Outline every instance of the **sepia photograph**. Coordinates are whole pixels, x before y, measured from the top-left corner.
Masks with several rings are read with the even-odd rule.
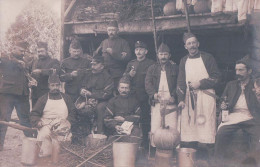
[[[0,167],[23,167],[27,166],[44,167],[260,167],[260,0],[0,0]]]

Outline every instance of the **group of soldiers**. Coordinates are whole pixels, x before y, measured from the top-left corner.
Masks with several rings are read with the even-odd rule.
[[[100,134],[112,135],[126,133],[121,125],[126,121],[134,123],[131,135],[142,137],[142,145],[147,148],[149,144],[154,148],[153,133],[162,126],[161,108],[165,107],[169,112],[165,117],[165,125],[177,130],[181,133],[181,147],[191,147],[203,152],[203,156],[213,155],[214,149],[214,156],[219,164],[218,166],[227,166],[228,144],[232,142],[232,138],[238,129],[242,129],[251,137],[250,144],[251,151],[259,150],[260,122],[259,87],[259,81],[253,81],[250,76],[252,69],[246,60],[240,60],[236,62],[236,72],[237,80],[228,83],[223,94],[221,108],[229,108],[229,121],[223,121],[217,130],[216,123],[216,97],[214,88],[220,80],[221,75],[214,57],[210,54],[199,50],[199,41],[193,33],[185,33],[183,37],[184,47],[189,53],[181,59],[179,66],[171,59],[170,49],[164,42],[158,47],[157,62],[147,58],[148,48],[144,42],[136,41],[134,53],[137,59],[131,60],[131,49],[126,41],[118,36],[118,27],[117,22],[113,21],[107,26],[108,38],[103,41],[93,55],[92,60],[82,57],[82,49],[79,41],[73,40],[69,49],[70,57],[63,60],[60,65],[58,60],[49,57],[47,43],[39,41],[37,45],[38,59],[27,65],[22,59],[28,46],[26,42],[19,42],[15,44],[11,55],[2,56],[0,60],[0,120],[10,121],[12,111],[15,107],[21,125],[38,128],[40,137],[51,132],[52,127],[57,120],[67,119],[71,125],[73,143],[79,142],[78,135],[88,126],[89,131],[84,136],[88,134],[93,130]],[[0,149],[3,150],[4,140],[7,127],[0,124]],[[32,108],[30,112],[29,95],[29,85],[31,89]],[[65,94],[60,92],[61,82],[65,82]],[[77,107],[79,99],[83,99],[84,107]],[[25,136],[29,137],[33,134],[25,132]]]

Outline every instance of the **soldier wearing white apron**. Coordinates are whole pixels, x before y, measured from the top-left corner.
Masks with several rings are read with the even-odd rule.
[[[48,82],[50,91],[44,95],[40,98],[39,98],[31,112],[31,122],[33,126],[39,129],[37,139],[42,142],[41,150],[40,155],[43,156],[47,156],[51,154],[52,147],[52,143],[58,143],[55,141],[65,139],[64,137],[69,133],[70,127],[72,122],[74,118],[74,114],[75,108],[71,98],[67,95],[60,92],[61,84],[59,78],[57,74],[52,74],[49,78]]]
[[[199,43],[197,39],[194,34],[190,33],[185,33],[183,39],[185,44],[185,48],[188,50],[189,54],[181,59],[179,67],[177,90],[179,104],[178,107],[182,108],[181,117],[181,136],[182,146],[187,147],[192,147],[198,149],[197,144],[200,143],[200,146],[206,147],[206,151],[205,155],[209,155],[208,154],[209,145],[212,149],[213,146],[208,144],[214,144],[215,140],[216,128],[216,101],[214,97],[213,97],[215,93],[213,89],[220,77],[220,73],[218,69],[217,65],[213,56],[205,52],[199,51]]]
[[[164,100],[167,102],[166,106],[166,110],[172,110],[177,107],[177,99],[176,90],[177,78],[178,68],[176,64],[169,60],[171,55],[170,54],[170,50],[167,45],[162,43],[158,50],[158,56],[159,62],[149,67],[146,75],[145,82],[145,87],[146,91],[149,96],[151,107],[151,132],[150,141],[152,146],[155,147],[153,140],[153,135],[157,129],[161,128],[161,119],[162,119],[160,110],[161,106],[160,101]],[[171,128],[177,128],[177,112],[171,112],[165,116],[165,124]]]

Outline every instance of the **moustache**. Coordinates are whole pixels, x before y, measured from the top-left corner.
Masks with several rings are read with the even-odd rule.
[[[243,76],[238,74],[237,73],[235,77],[237,78],[235,79],[239,79],[243,78]]]
[[[126,95],[129,93],[125,91],[124,91],[122,92],[121,93],[121,94]]]
[[[61,91],[58,89],[54,89],[49,92],[53,93],[57,93]]]

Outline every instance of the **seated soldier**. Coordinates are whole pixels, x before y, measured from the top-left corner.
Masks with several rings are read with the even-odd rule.
[[[252,72],[252,70],[248,61],[243,59],[236,62],[235,70],[237,80],[232,81],[227,84],[222,96],[226,100],[221,103],[221,110],[229,110],[229,113],[225,120],[222,120],[222,123],[219,125],[216,137],[215,150],[215,154],[216,162],[218,167],[227,167],[230,165],[230,161],[227,158],[229,154],[229,146],[233,141],[235,134],[239,129],[243,130],[250,139],[249,143],[250,147],[250,152],[256,152],[260,150],[260,145],[259,141],[260,137],[260,105],[256,98],[257,93],[253,91],[254,89],[254,85],[253,81],[250,76]],[[234,146],[237,147],[237,145]]]
[[[97,129],[97,133],[100,134],[104,133],[103,129],[103,117],[106,105],[107,105],[107,101],[112,97],[112,93],[114,88],[114,85],[113,80],[109,73],[104,69],[104,58],[100,55],[98,54],[93,57],[93,59],[91,63],[91,70],[86,73],[82,82],[82,87],[80,93],[82,97],[85,97],[86,104],[84,108],[79,111],[78,113],[80,116],[82,121],[84,122],[89,121],[82,117],[83,115],[88,116],[90,119],[92,114],[94,114],[96,119]],[[95,130],[95,125],[94,128]]]
[[[110,100],[109,101],[105,112],[104,123],[108,131],[108,135],[124,134],[141,137],[141,131],[139,127],[139,123],[140,113],[141,112],[138,101],[137,100],[132,94],[129,94],[130,90],[130,82],[129,78],[125,77],[122,77],[119,82],[118,89],[119,95],[118,95]],[[130,128],[128,129],[124,129],[124,127]],[[123,126],[121,125],[124,124]]]
[[[57,74],[55,73],[50,76],[48,80],[49,86],[49,92],[39,98],[31,112],[30,119],[33,127],[39,128],[37,139],[43,142],[41,148],[40,156],[47,156],[51,154],[52,148],[52,143],[57,143],[58,139],[67,139],[69,132],[71,123],[73,122],[74,118],[75,107],[70,97],[65,94],[60,92],[61,87],[61,83]]]

